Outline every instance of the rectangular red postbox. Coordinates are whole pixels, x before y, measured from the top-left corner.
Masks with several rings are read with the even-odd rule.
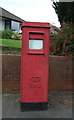
[[[50,33],[49,31],[50,25],[49,23],[31,22],[23,22],[22,27],[22,49],[21,66],[21,82],[20,86],[21,92],[21,97],[20,99],[22,112],[25,108],[25,110],[33,110],[40,109],[42,110],[47,108],[48,100],[48,77],[49,59],[49,47]]]

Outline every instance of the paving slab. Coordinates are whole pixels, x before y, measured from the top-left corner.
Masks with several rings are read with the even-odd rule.
[[[49,101],[48,108],[47,110],[35,111],[28,111],[22,112],[20,108],[20,95],[18,94],[3,94],[2,97],[2,118],[72,118],[72,92],[70,91],[59,92],[55,91],[57,92],[49,92]]]

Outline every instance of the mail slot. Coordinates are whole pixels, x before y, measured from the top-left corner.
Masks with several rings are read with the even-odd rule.
[[[31,22],[23,22],[22,27],[22,48],[21,65],[21,74],[20,91],[20,95],[21,93],[20,99],[21,107],[22,111],[27,110],[42,110],[47,109],[48,103],[48,80],[49,56],[49,48],[50,32],[49,27],[50,29],[50,25],[49,23]]]

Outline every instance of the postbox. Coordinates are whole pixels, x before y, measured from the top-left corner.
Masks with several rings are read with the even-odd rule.
[[[21,95],[20,99],[21,107],[22,111],[27,110],[39,110],[47,109],[48,101],[48,78],[49,60],[49,48],[50,32],[49,27],[50,29],[50,25],[49,23],[31,22],[23,22],[22,27],[22,49],[21,66],[21,76],[20,91]]]

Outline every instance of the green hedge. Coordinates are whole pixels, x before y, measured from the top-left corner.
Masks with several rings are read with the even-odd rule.
[[[4,31],[0,31],[0,37],[6,39],[11,39],[11,37],[13,33],[11,30],[2,30]]]
[[[21,40],[22,39],[22,35],[18,33],[13,33],[12,30],[6,30],[8,29],[1,31],[0,32],[0,38],[6,39],[10,39]]]

